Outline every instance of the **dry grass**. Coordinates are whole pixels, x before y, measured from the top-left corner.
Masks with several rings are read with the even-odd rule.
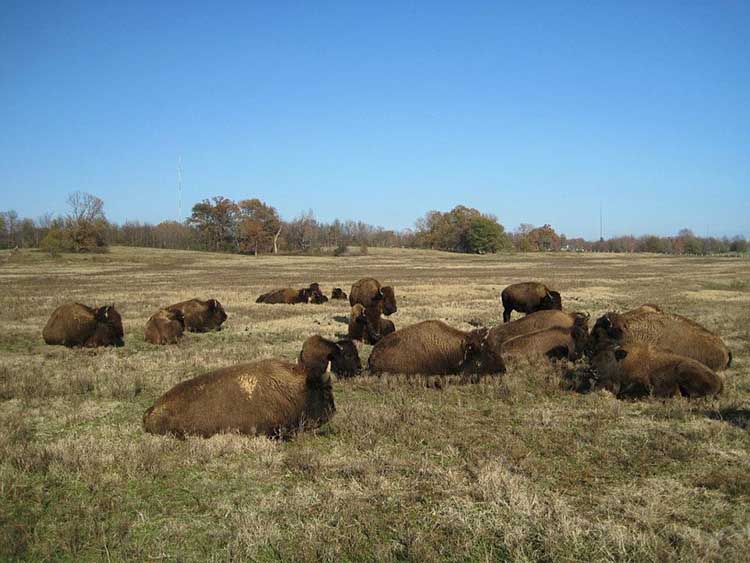
[[[750,291],[750,262],[741,259],[587,255],[464,256],[431,252],[370,250],[369,256],[330,258],[236,256],[116,248],[109,255],[52,257],[25,252],[3,259],[0,276],[0,559],[53,560],[486,560],[541,561],[746,560],[750,544]],[[255,296],[268,289],[319,281],[328,293],[334,285],[346,288],[366,274],[396,286],[400,311],[392,317],[398,326],[436,317],[467,330],[476,321],[491,325],[502,321],[498,293],[509,283],[535,278],[560,289],[568,307],[598,314],[651,301],[691,317],[723,335],[736,356],[723,397],[710,401],[620,402],[604,391],[582,394],[564,390],[557,368],[520,362],[504,378],[432,389],[403,377],[364,377],[336,383],[337,416],[320,430],[285,442],[231,435],[181,441],[147,435],[140,428],[141,415],[157,396],[179,381],[213,368],[269,356],[295,357],[304,338],[316,332],[331,337],[346,331],[347,303],[333,302],[320,306],[256,305]],[[40,331],[55,306],[70,299],[95,304],[114,302],[125,319],[126,347],[114,350],[70,350],[43,345]],[[175,347],[154,347],[143,342],[142,327],[157,307],[196,296],[219,298],[230,315],[225,332],[190,336]]]

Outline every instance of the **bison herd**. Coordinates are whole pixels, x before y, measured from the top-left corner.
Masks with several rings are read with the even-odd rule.
[[[161,396],[143,416],[143,426],[148,433],[209,436],[219,432],[232,431],[248,434],[278,435],[303,426],[311,428],[328,420],[335,411],[332,382],[327,367],[340,378],[357,376],[363,370],[355,340],[374,345],[366,365],[371,374],[441,375],[460,374],[474,382],[478,376],[504,373],[517,358],[539,358],[588,361],[597,384],[620,397],[701,397],[721,393],[724,380],[717,372],[730,366],[732,357],[721,338],[694,321],[649,304],[624,313],[608,312],[597,320],[589,332],[589,314],[563,310],[561,294],[535,281],[510,285],[502,291],[503,325],[462,331],[439,320],[426,320],[397,330],[387,317],[398,311],[394,289],[368,277],[355,282],[348,297],[351,310],[347,338],[335,341],[313,335],[304,342],[297,363],[270,359],[219,369],[180,383]],[[72,347],[123,346],[122,320],[113,305],[95,309],[76,303],[62,305],[54,311],[43,331],[44,342]],[[228,317],[219,301],[193,299],[162,308],[150,317],[144,329],[146,341],[157,345],[175,344],[185,331],[200,332],[219,330]],[[303,289],[283,288],[263,293],[256,302],[269,304],[322,303],[329,301],[316,282]],[[331,299],[347,299],[341,288],[334,288]],[[511,322],[512,310],[527,314]]]

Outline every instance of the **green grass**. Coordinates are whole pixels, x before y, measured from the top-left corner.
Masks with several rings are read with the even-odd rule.
[[[108,255],[51,257],[25,251],[0,265],[0,559],[89,561],[150,560],[185,561],[287,560],[744,561],[750,548],[750,333],[749,261],[740,259],[602,255],[559,255],[465,256],[432,252],[370,249],[368,257],[261,257],[115,248]],[[499,322],[499,293],[506,284],[536,278],[560,289],[566,307],[597,314],[651,302],[693,318],[722,335],[735,355],[723,396],[713,400],[619,401],[604,390],[583,394],[565,390],[560,369],[540,363],[519,363],[505,375],[468,386],[448,377],[440,390],[402,376],[357,378],[335,383],[337,415],[320,429],[283,442],[230,434],[183,441],[144,434],[139,424],[144,410],[174,383],[211,369],[264,357],[295,358],[305,337],[317,333],[330,337],[346,331],[347,303],[333,301],[321,306],[271,306],[254,304],[255,296],[271,288],[320,281],[328,294],[333,286],[345,287],[368,274],[396,287],[400,311],[392,317],[397,327],[433,317],[468,330],[470,321]],[[40,331],[55,306],[70,299],[95,304],[114,302],[125,319],[126,347],[106,350],[71,350],[43,345]],[[224,332],[190,335],[177,347],[152,347],[143,341],[142,326],[157,307],[195,296],[219,298],[230,316]],[[360,348],[364,362],[371,347]]]

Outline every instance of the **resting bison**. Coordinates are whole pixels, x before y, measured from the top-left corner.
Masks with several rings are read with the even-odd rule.
[[[180,310],[161,309],[152,315],[147,322],[144,331],[146,341],[156,345],[175,344],[183,335],[185,325],[184,316]]]
[[[352,342],[341,344],[315,336],[306,339],[297,364],[275,359],[268,359],[217,370],[180,383],[164,394],[144,413],[143,424],[145,431],[155,434],[196,435],[207,437],[222,432],[235,431],[244,434],[270,436],[304,426],[308,428],[324,423],[335,413],[335,407],[331,378],[326,372],[329,362],[334,373],[349,374],[357,371],[359,360]]]
[[[311,283],[308,289],[311,295],[310,302],[314,304],[322,304],[328,301],[328,297],[324,295],[318,283]]]
[[[43,338],[46,343],[52,345],[62,345],[70,347],[124,346],[121,316],[112,305],[100,307],[96,309],[77,303],[70,303],[59,306],[53,313],[43,329]]]
[[[368,344],[375,344],[383,337],[395,331],[395,326],[393,322],[380,316],[380,311],[378,306],[367,308],[358,303],[352,308],[348,331],[349,338],[363,341]]]
[[[340,288],[333,288],[331,298],[333,300],[346,300],[347,298],[347,294]]]
[[[715,335],[693,320],[677,315],[654,310],[653,306],[643,306],[623,314],[610,312],[599,318],[592,329],[587,352],[591,355],[597,351],[615,344],[639,343],[650,344],[662,349],[697,360],[713,370],[720,370],[729,367],[732,358],[731,354],[719,336]]]
[[[256,299],[256,303],[275,304],[285,304],[310,303],[312,297],[309,289],[307,288],[298,290],[291,288],[284,288],[282,289],[273,290],[262,295]]]
[[[504,341],[498,346],[491,346],[488,341],[483,350],[479,364],[481,372],[488,373],[503,372],[509,360],[522,358],[545,357],[552,359],[560,359],[564,358],[575,361],[583,354],[588,340],[588,332],[585,326],[575,325],[569,328],[554,327],[537,331],[514,337]]]
[[[592,359],[592,365],[599,379],[599,384],[621,397],[637,397],[652,394],[657,397],[672,397],[678,395],[690,397],[699,397],[718,394],[723,390],[723,378],[700,362],[687,357],[662,350],[650,345],[638,343],[632,343],[621,346],[612,346],[599,351]]]
[[[381,286],[380,282],[372,278],[363,278],[353,284],[350,292],[349,301],[352,308],[357,302],[368,308],[377,305],[380,307],[382,314],[388,316],[398,311],[397,307],[394,289],[390,286]]]
[[[486,327],[466,332],[451,327],[439,320],[428,320],[403,328],[384,337],[374,347],[368,361],[370,372],[375,373],[393,373],[435,375],[460,373],[471,370],[476,364],[476,358],[480,355],[487,333]]]
[[[202,301],[198,299],[192,299],[187,301],[181,302],[167,307],[168,310],[181,313],[183,317],[185,329],[191,332],[206,332],[214,330],[221,330],[221,326],[228,317],[219,301],[215,299],[210,299],[206,301]]]
[[[507,322],[511,319],[511,314],[513,310],[527,314],[542,310],[556,309],[562,310],[561,297],[558,292],[549,290],[546,285],[536,282],[524,282],[510,285],[502,291],[501,296],[504,309],[503,314],[503,321]]]

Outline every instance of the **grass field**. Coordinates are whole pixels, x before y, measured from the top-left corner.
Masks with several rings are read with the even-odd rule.
[[[473,256],[417,251],[372,249],[367,257],[246,257],[217,254],[114,248],[110,254],[51,257],[35,252],[0,254],[0,559],[92,561],[147,560],[182,561],[286,560],[747,561],[750,547],[750,260],[733,258],[558,254]],[[506,375],[474,385],[448,385],[439,391],[401,377],[363,377],[335,383],[337,414],[328,425],[285,442],[228,434],[206,439],[179,440],[148,435],[141,430],[141,416],[158,396],[179,381],[211,369],[270,356],[295,359],[305,337],[317,333],[330,337],[346,332],[347,302],[330,302],[324,305],[258,305],[254,299],[266,289],[320,282],[327,294],[368,274],[396,287],[400,311],[391,317],[398,327],[436,317],[465,330],[478,321],[490,326],[501,322],[500,291],[508,283],[535,279],[560,289],[566,308],[598,314],[650,302],[695,319],[723,336],[735,356],[720,399],[624,402],[603,391],[580,393],[565,390],[555,369],[544,364],[518,365]],[[73,350],[43,345],[40,332],[54,307],[71,299],[94,305],[114,302],[124,319],[126,346],[119,349]],[[229,315],[225,331],[187,336],[179,346],[157,347],[144,343],[142,326],[157,307],[193,297],[218,297]],[[364,364],[371,348],[363,346],[360,353]]]

